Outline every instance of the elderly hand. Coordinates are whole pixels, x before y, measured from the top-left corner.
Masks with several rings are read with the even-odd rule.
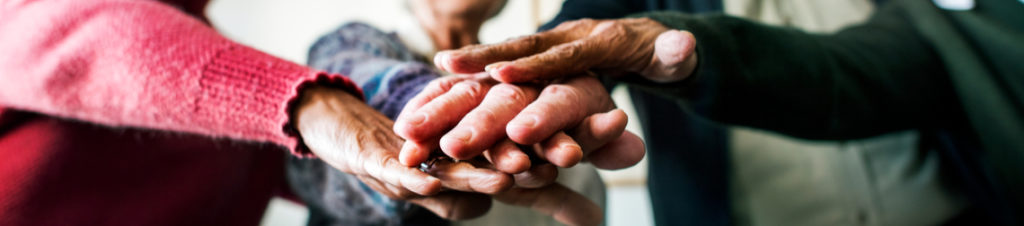
[[[322,160],[343,172],[357,176],[363,183],[384,195],[397,200],[405,200],[424,207],[446,219],[467,219],[482,215],[488,211],[493,197],[501,201],[528,206],[538,211],[551,215],[566,224],[593,224],[592,216],[601,214],[601,209],[581,195],[556,184],[552,184],[556,175],[551,173],[554,169],[539,167],[523,173],[533,182],[527,186],[513,187],[513,176],[492,170],[493,166],[480,161],[438,162],[426,172],[399,164],[396,158],[402,140],[391,132],[392,122],[345,91],[322,87],[311,87],[304,90],[294,115],[294,121],[306,145]],[[549,200],[564,200],[564,202],[553,202]]]
[[[442,187],[458,190],[494,194],[508,189],[512,184],[511,176],[491,170],[472,167],[447,167],[448,171],[440,173],[440,179],[413,168],[400,164],[396,158],[402,139],[391,133],[392,122],[347,92],[336,89],[320,87],[311,87],[305,89],[294,115],[294,120],[303,140],[313,153],[333,167],[358,177],[366,184],[383,194],[396,199],[409,199],[422,195],[432,195],[441,191]],[[460,199],[444,195],[428,199],[453,199],[449,202],[443,201],[422,200],[427,203],[443,203],[452,207],[475,206],[480,204],[447,204],[454,201],[479,202],[480,198],[474,199]],[[455,210],[451,215],[456,217],[466,215]],[[429,209],[436,210],[443,207],[425,205]],[[483,200],[489,204],[490,199],[484,195]],[[468,213],[473,213],[474,208],[467,208]],[[447,210],[438,212],[447,213],[451,211]]]
[[[612,20],[592,20],[588,19],[566,22],[551,30],[496,44],[469,46],[457,50],[440,52],[433,58],[437,67],[455,73],[474,73],[486,70],[491,76],[500,81],[510,83],[538,81],[545,81],[570,75],[575,75],[588,71],[616,74],[624,72],[638,73],[650,80],[658,82],[671,82],[683,80],[693,72],[697,62],[697,56],[695,50],[696,41],[692,34],[686,31],[672,30],[653,20],[645,18],[631,18]]]
[[[560,167],[571,167],[585,157],[599,168],[612,169],[624,168],[636,164],[644,154],[643,142],[636,135],[624,131],[627,116],[620,110],[615,110],[609,95],[595,78],[588,76],[578,76],[540,87],[525,85],[499,84],[483,74],[447,77],[434,81],[408,103],[396,121],[394,132],[407,139],[400,156],[401,162],[407,165],[415,165],[425,160],[430,152],[439,148],[455,159],[468,159],[482,154],[492,161],[497,169],[507,173],[519,173],[531,168],[529,158],[515,144],[533,145],[539,156]]]

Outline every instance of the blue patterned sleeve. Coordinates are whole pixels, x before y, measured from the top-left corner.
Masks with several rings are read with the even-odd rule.
[[[359,85],[363,90],[368,104],[389,117],[394,119],[406,102],[422,90],[428,82],[440,76],[433,66],[424,62],[423,58],[414,54],[402,44],[393,33],[385,33],[368,25],[360,23],[348,23],[335,31],[322,37],[311,47],[308,60],[311,67],[329,72],[346,75]]]
[[[346,75],[361,87],[368,104],[393,120],[408,101],[423,89],[426,84],[441,76],[432,66],[406,48],[394,34],[386,33],[362,23],[349,23],[322,37],[309,49],[308,65],[316,69]],[[412,224],[443,225],[447,222],[426,210],[402,201],[391,200],[368,187],[355,177],[332,168],[318,159],[302,159],[291,157],[287,167],[289,183],[296,195],[306,203],[310,210],[310,221],[307,225],[407,225]]]

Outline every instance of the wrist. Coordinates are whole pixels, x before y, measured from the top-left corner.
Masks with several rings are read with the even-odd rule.
[[[366,107],[364,103],[357,97],[346,91],[339,89],[320,86],[312,86],[302,90],[299,100],[292,117],[294,124],[300,135],[307,143],[310,148],[315,149],[310,143],[312,136],[327,134],[337,134],[343,131],[338,127],[351,125],[354,123],[347,123],[342,121],[351,120],[357,120],[357,115],[351,111],[360,106]]]

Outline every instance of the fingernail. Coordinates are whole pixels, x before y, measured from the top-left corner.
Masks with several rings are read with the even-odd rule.
[[[404,142],[400,150],[399,155],[399,159],[401,163],[407,166],[415,166],[419,164],[421,162],[417,162],[417,161],[413,155],[412,157],[414,145],[412,142],[407,141],[405,142]]]
[[[445,66],[444,63],[445,55],[449,54],[448,53],[444,51],[436,53],[433,59],[435,66],[441,69],[442,70],[449,70],[443,66]]]
[[[471,131],[463,129],[459,129],[461,130],[452,131],[450,134],[446,135],[451,139],[455,139],[465,144],[465,143],[469,143],[469,142],[473,135]]]
[[[527,128],[533,128],[537,123],[537,117],[533,115],[527,115],[529,116],[521,117],[517,117],[514,121],[510,122],[510,126],[522,127]]]
[[[559,149],[570,152],[580,152],[582,149],[579,145],[575,144],[563,144],[559,146]]]
[[[425,120],[426,116],[423,114],[414,114],[407,119],[406,122],[407,123],[411,125],[418,125],[422,124]]]
[[[485,70],[489,75],[493,76],[497,76],[497,73],[503,68],[505,67],[510,63],[506,62],[496,62],[485,66]]]
[[[509,151],[511,152],[507,152],[507,157],[511,159],[526,159],[530,158],[520,151]]]
[[[494,70],[499,66],[498,63],[493,63],[485,66],[485,71],[489,74],[493,73]]]

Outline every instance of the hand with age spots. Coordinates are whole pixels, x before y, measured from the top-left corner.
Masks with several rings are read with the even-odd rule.
[[[392,122],[388,119],[345,91],[323,87],[306,88],[295,110],[294,120],[305,144],[325,162],[343,172],[354,175],[374,190],[392,199],[403,200],[422,206],[444,218],[456,220],[478,217],[488,212],[492,199],[528,206],[537,211],[551,215],[564,223],[574,225],[592,225],[600,222],[600,218],[593,218],[593,213],[601,214],[601,209],[581,195],[559,185],[551,184],[558,172],[552,167],[537,167],[514,176],[499,172],[487,161],[436,161],[427,173],[401,164],[397,159],[399,148],[403,140],[391,132]],[[523,186],[512,187],[514,179]]]
[[[670,29],[655,21],[647,18],[629,18],[627,19],[603,20],[586,19],[566,22],[551,30],[494,44],[467,46],[457,50],[443,51],[436,54],[434,60],[437,67],[453,73],[474,73],[486,70],[492,77],[500,81],[510,83],[546,81],[584,73],[589,71],[609,75],[636,73],[653,82],[672,82],[684,80],[692,74],[697,64],[696,39],[691,32]]]
[[[552,184],[557,176],[557,167],[572,167],[585,158],[599,168],[612,169],[624,168],[636,164],[644,155],[643,142],[635,135],[625,131],[626,115],[615,108],[607,92],[596,78],[589,76],[579,76],[548,84],[502,84],[482,74],[462,75],[440,78],[427,85],[421,93],[409,101],[398,118],[394,128],[396,133],[407,139],[398,158],[407,166],[421,165],[427,173],[439,169],[436,164],[452,162],[457,159],[512,174],[515,186],[511,190],[494,195],[495,199],[515,205],[529,206],[564,223],[588,225],[601,223],[602,210],[584,197],[556,183]],[[558,206],[559,208],[536,208],[539,206]],[[444,153],[434,152],[439,149]]]
[[[580,75],[598,71],[608,74],[637,73],[655,82],[671,82],[684,80],[693,72],[697,62],[695,37],[688,32],[669,29],[657,22],[646,18],[611,20],[582,20],[566,22],[552,30],[496,44],[468,46],[457,50],[440,52],[435,57],[436,67],[455,73],[477,73],[486,70],[483,75],[438,79],[408,104],[396,121],[395,132],[407,139],[400,155],[401,162],[411,166],[424,161],[432,150],[439,148],[454,159],[466,159],[482,154],[492,161],[500,171],[511,173],[522,172],[530,166],[527,156],[513,144],[535,145],[538,155],[558,166],[569,168],[585,156],[600,168],[620,168],[632,165],[643,156],[642,144],[636,136],[621,129],[625,124],[625,115],[619,110],[614,111],[607,93],[595,79]],[[548,85],[527,85],[522,82],[542,83]],[[507,83],[499,85],[495,80]]]
[[[597,167],[607,169],[617,169],[631,166],[640,160],[644,153],[643,145],[637,136],[624,130],[627,119],[622,110],[617,110],[600,82],[589,76],[579,76],[544,85],[518,85],[498,83],[483,73],[442,78],[434,81],[408,103],[396,121],[395,132],[407,140],[400,155],[400,161],[407,166],[415,166],[426,160],[433,150],[441,149],[446,155],[456,159],[471,159],[481,155],[492,162],[497,170],[515,174],[525,172],[531,168],[530,154],[535,154],[540,158],[560,167],[571,167],[586,158]],[[520,145],[530,147],[535,153],[524,152]]]

